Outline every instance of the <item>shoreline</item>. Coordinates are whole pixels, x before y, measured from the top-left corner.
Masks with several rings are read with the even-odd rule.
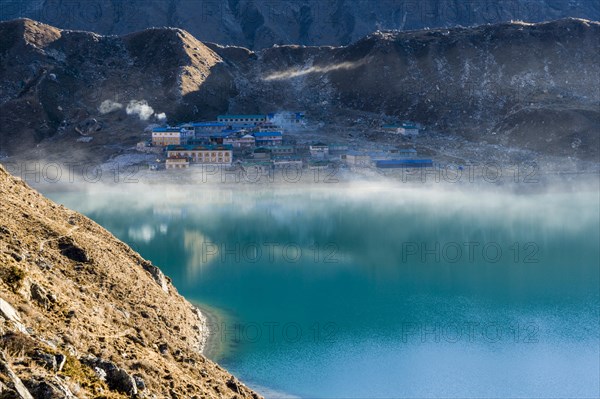
[[[214,333],[214,326],[217,326],[228,318],[222,311],[197,301],[189,300],[199,311],[203,318],[206,332],[204,339],[204,344],[200,353],[209,359],[218,363],[229,352],[223,342],[219,339],[219,335]]]
[[[223,367],[222,360],[226,357],[231,354],[231,348],[219,339],[219,334],[214,332],[211,326],[218,326],[230,318],[224,312],[218,309],[196,301],[188,300],[201,314],[204,321],[205,329],[206,333],[205,340],[201,353],[205,357]],[[301,399],[298,396],[274,389],[267,386],[257,384],[250,381],[244,380],[244,384],[260,394],[266,399]]]

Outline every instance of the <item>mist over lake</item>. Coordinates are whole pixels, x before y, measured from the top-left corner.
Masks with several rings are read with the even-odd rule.
[[[212,336],[207,354],[266,396],[282,395],[329,398],[350,397],[595,397],[599,389],[599,240],[600,199],[597,189],[587,189],[525,193],[466,187],[456,189],[356,183],[331,187],[289,185],[281,187],[234,187],[214,185],[90,185],[66,192],[49,186],[41,190],[53,200],[89,216],[162,269],[183,296],[209,311]]]

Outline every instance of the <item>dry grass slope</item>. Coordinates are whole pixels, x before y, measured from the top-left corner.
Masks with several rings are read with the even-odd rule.
[[[27,397],[27,393],[40,398],[86,397],[229,398],[254,398],[259,397],[217,365],[200,354],[206,332],[203,318],[195,308],[179,295],[168,279],[155,267],[90,219],[50,201],[18,179],[11,176],[0,165],[0,392],[2,397]]]

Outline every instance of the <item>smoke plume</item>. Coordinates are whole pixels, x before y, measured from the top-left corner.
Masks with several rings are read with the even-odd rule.
[[[277,80],[281,80],[299,77],[314,73],[323,74],[339,70],[347,70],[354,69],[366,63],[364,60],[357,62],[345,62],[332,65],[320,66],[312,66],[303,69],[295,68],[291,68],[287,70],[272,73],[264,77],[263,80],[268,81]]]
[[[121,103],[110,101],[112,100],[104,100],[100,105],[98,109],[101,114],[106,114],[123,108],[123,106]]]
[[[140,119],[145,121],[149,119],[154,113],[154,111],[152,107],[148,105],[147,101],[143,100],[131,100],[126,108],[126,113],[129,115],[137,115]]]

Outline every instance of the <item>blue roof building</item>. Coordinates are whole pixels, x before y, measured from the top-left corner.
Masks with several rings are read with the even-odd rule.
[[[152,129],[152,132],[159,133],[165,133],[169,132],[174,133],[181,132],[186,129],[182,127],[156,127]]]
[[[390,160],[379,160],[375,161],[376,168],[422,168],[433,167],[433,161],[429,159],[394,159]]]
[[[266,115],[256,114],[246,114],[248,115],[240,114],[232,114],[230,115],[220,115],[216,118],[219,119],[253,119],[266,119]]]
[[[253,114],[249,115],[235,114],[230,115],[220,115],[216,118],[219,122],[232,123],[245,123],[258,124],[263,123],[267,121],[267,116],[265,115]]]
[[[224,127],[227,125],[221,122],[197,122],[190,124],[194,127]]]
[[[253,134],[256,138],[273,137],[282,137],[282,132],[257,132]]]

